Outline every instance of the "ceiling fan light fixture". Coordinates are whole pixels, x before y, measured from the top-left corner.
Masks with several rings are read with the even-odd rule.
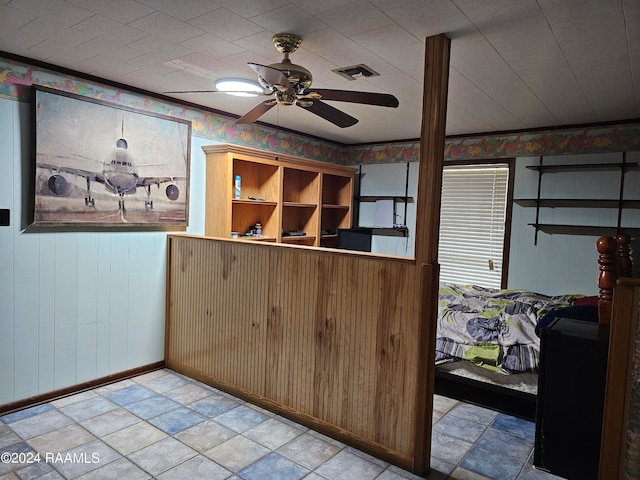
[[[215,84],[217,90],[224,93],[231,95],[245,97],[255,97],[259,95],[264,94],[264,90],[262,86],[256,82],[250,80],[238,78],[233,79],[231,78],[224,78],[216,81]]]

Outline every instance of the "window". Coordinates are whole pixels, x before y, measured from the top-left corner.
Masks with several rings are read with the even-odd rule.
[[[507,210],[508,204],[510,163],[494,164],[446,165],[443,170],[439,247],[440,282],[474,284],[490,288],[501,288],[506,285],[506,268],[503,269],[506,243],[505,234],[509,217]]]

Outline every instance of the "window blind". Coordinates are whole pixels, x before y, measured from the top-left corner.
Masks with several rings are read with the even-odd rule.
[[[507,165],[465,165],[463,166],[444,166],[443,172],[439,248],[440,282],[474,284],[490,288],[501,288],[509,169]]]

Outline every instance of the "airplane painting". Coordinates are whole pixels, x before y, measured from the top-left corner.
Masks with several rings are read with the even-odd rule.
[[[32,225],[87,225],[106,226],[185,227],[188,223],[188,176],[191,129],[190,122],[172,117],[148,114],[42,87],[35,87],[34,112],[36,123],[36,156],[34,182],[35,197]]]

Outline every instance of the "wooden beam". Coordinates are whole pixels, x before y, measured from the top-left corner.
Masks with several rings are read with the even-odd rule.
[[[429,470],[430,464],[432,418],[435,365],[435,331],[439,274],[438,247],[441,193],[449,71],[450,41],[444,34],[426,38],[422,120],[416,215],[415,253],[417,281],[421,282],[422,301],[419,319],[420,351],[416,372],[419,376],[417,380],[416,423],[416,433],[413,472],[423,474]]]

